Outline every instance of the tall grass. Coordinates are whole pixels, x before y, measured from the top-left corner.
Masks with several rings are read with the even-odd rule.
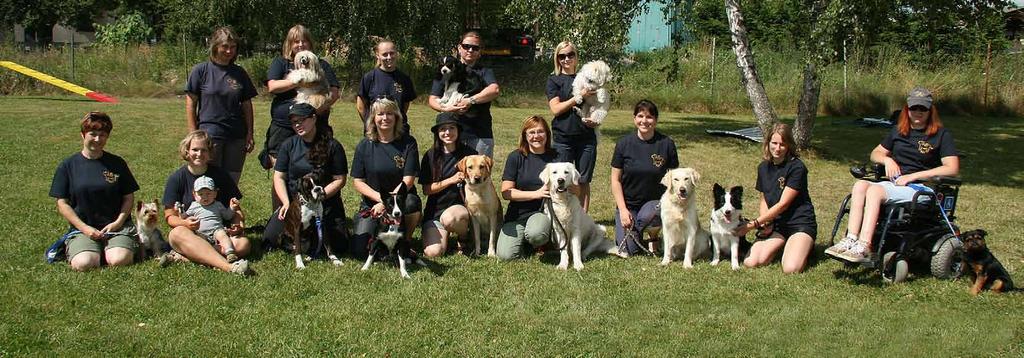
[[[823,67],[820,72],[822,87],[819,110],[825,115],[885,115],[898,107],[907,90],[916,85],[926,86],[936,93],[941,112],[951,114],[1010,115],[1024,112],[1024,56],[994,52],[991,59],[991,70],[985,74],[985,54],[934,57],[927,63],[915,62],[910,55],[889,47],[851,50],[845,64],[846,78],[844,87],[844,63],[836,62]],[[696,113],[733,114],[749,112],[749,105],[735,66],[735,57],[727,46],[719,46],[713,53],[708,43],[694,43],[683,47],[636,54],[612,63],[617,77],[612,86],[616,108],[627,108],[641,98],[648,98],[669,110]],[[110,47],[93,46],[74,50],[74,78],[71,77],[71,55],[65,46],[27,52],[8,46],[0,46],[0,58],[13,61],[99,91],[122,96],[162,97],[181,93],[191,67],[207,58],[206,49],[197,45],[161,44],[156,46]],[[795,113],[802,82],[802,54],[795,50],[754,48],[758,69],[772,103],[780,113]],[[530,64],[494,64],[503,95],[495,103],[505,107],[541,106],[545,105],[544,83],[552,67],[551,58],[541,58]],[[9,71],[0,73],[0,95],[59,94],[61,90]],[[435,69],[431,61],[405,55],[400,67],[413,78],[422,100],[426,98]],[[358,69],[348,69],[343,58],[328,57],[343,84],[342,95],[351,99],[360,74],[373,66],[369,61],[360,64]],[[266,72],[276,52],[256,52],[240,56],[239,61],[258,85],[266,79]]]

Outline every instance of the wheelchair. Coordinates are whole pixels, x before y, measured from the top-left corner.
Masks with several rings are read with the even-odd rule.
[[[912,265],[927,265],[932,275],[941,279],[957,279],[962,273],[962,258],[963,246],[959,236],[960,230],[955,222],[956,206],[961,179],[954,177],[937,176],[916,184],[923,185],[933,191],[918,190],[910,202],[894,204],[883,204],[875,229],[872,246],[875,251],[872,260],[861,265],[878,270],[884,281],[893,283],[905,281]],[[886,181],[884,166],[876,164],[873,168],[854,167],[849,170],[855,178],[875,182]],[[834,244],[836,235],[840,228],[843,217],[850,212],[849,206],[852,194],[848,194],[841,203],[830,238],[830,246]],[[833,257],[851,267],[858,264]]]

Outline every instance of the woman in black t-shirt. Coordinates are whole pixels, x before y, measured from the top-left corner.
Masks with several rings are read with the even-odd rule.
[[[374,47],[374,54],[376,58],[376,68],[364,74],[357,89],[355,107],[359,118],[366,118],[369,113],[369,105],[378,98],[388,98],[398,103],[402,116],[406,119],[403,125],[407,134],[410,130],[407,113],[411,103],[417,96],[412,80],[409,76],[396,67],[400,56],[397,46],[393,41],[384,39],[377,43]]]
[[[384,212],[385,208],[380,194],[384,192],[396,193],[401,183],[409,189],[403,208],[403,223],[405,239],[409,240],[421,217],[421,203],[414,185],[415,179],[419,171],[419,159],[416,139],[404,131],[403,118],[396,102],[386,99],[378,99],[372,103],[366,123],[366,137],[356,146],[351,173],[354,180],[354,187],[362,196],[360,209],[354,217],[355,227],[355,235],[350,245],[351,253],[357,258],[365,258],[367,253],[367,244],[378,223],[378,219]],[[368,217],[363,217],[362,213],[368,213]]]
[[[524,120],[520,134],[518,148],[510,153],[506,161],[500,189],[502,198],[509,201],[497,242],[496,253],[500,260],[509,260],[524,257],[549,242],[551,226],[550,220],[542,213],[542,201],[550,195],[539,177],[547,163],[557,162],[557,155],[551,148],[551,132],[545,119],[539,116],[532,116]]]
[[[71,224],[67,234],[66,252],[70,266],[78,272],[100,267],[101,261],[110,266],[121,266],[131,264],[138,246],[135,240],[134,224],[131,219],[131,211],[134,206],[134,193],[139,187],[132,173],[123,159],[104,150],[112,128],[112,121],[107,114],[100,112],[89,112],[81,119],[80,130],[82,150],[63,160],[58,166],[53,177],[49,195],[56,199],[57,211]]]
[[[478,153],[458,140],[461,126],[455,119],[453,114],[445,112],[438,114],[435,125],[430,128],[434,135],[434,146],[423,156],[420,166],[419,182],[428,198],[424,208],[421,229],[425,256],[432,257],[443,255],[447,250],[447,242],[450,233],[454,232],[461,238],[466,237],[469,221],[468,209],[464,205],[461,186],[465,178],[463,173],[458,171],[457,164],[464,158]]]
[[[805,268],[808,255],[812,251],[817,232],[816,219],[813,206],[808,191],[807,168],[797,155],[795,142],[789,125],[778,123],[772,127],[769,135],[763,145],[763,161],[758,167],[756,188],[761,194],[758,215],[746,224],[736,229],[735,234],[741,236],[754,229],[760,229],[758,236],[763,238],[753,244],[743,265],[751,268],[766,265],[772,262],[779,250],[783,250],[782,263],[783,273],[799,273]]]
[[[877,183],[861,180],[854,184],[851,195],[847,235],[837,244],[827,249],[825,253],[853,262],[866,262],[872,260],[873,251],[871,247],[875,228],[883,204],[909,202],[920,188],[931,190],[924,187],[907,186],[913,182],[936,176],[956,176],[959,172],[960,163],[951,133],[945,129],[933,104],[931,92],[921,87],[916,87],[908,93],[907,102],[899,116],[897,124],[888,135],[871,153],[871,162],[884,164],[886,177],[891,180]]]
[[[574,163],[581,176],[579,182],[579,197],[584,211],[589,211],[590,195],[590,184],[597,159],[597,137],[595,129],[598,125],[587,118],[581,118],[574,108],[583,102],[584,97],[593,95],[587,89],[574,97],[572,84],[576,76],[578,55],[575,45],[568,41],[563,41],[554,48],[554,71],[547,81],[546,93],[550,110],[554,116],[552,120],[553,138],[553,147],[559,155],[558,161]]]

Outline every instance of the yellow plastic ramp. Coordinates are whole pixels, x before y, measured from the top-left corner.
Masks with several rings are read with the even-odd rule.
[[[117,103],[117,99],[111,96],[99,92],[93,91],[77,85],[49,75],[18,64],[10,61],[0,61],[0,65],[14,71],[74,93],[102,102],[113,103]]]

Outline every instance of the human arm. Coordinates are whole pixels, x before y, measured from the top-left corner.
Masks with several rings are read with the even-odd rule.
[[[364,121],[363,114],[366,113],[367,106],[367,102],[361,96],[357,96],[356,99],[355,104],[355,108],[357,112],[357,117]]]
[[[900,176],[896,179],[895,184],[903,186],[915,181],[924,180],[936,176],[956,176],[959,172],[960,161],[958,156],[949,156],[941,158],[942,165],[931,169]]]
[[[384,207],[382,203],[382,199],[380,193],[372,188],[363,178],[354,178],[353,182],[353,186],[359,194],[368,199],[375,202],[374,206],[371,208],[371,212],[374,217],[378,217],[383,213]]]
[[[885,168],[885,172],[886,176],[892,179],[898,178],[901,174],[901,170],[897,162],[892,158],[890,150],[880,144],[871,151],[870,160],[875,163],[883,164]]]
[[[783,191],[779,202],[769,208],[763,193],[761,196],[759,208],[759,215],[733,231],[738,236],[742,236],[751,230],[759,229],[770,223],[789,208],[789,207],[798,196],[800,192],[790,187],[786,187]]]
[[[241,103],[241,107],[243,114],[243,118],[246,124],[246,143],[244,149],[245,153],[249,153],[253,151],[254,147],[254,127],[253,108],[251,100],[246,100]]]
[[[190,93],[186,93],[185,100],[186,123],[189,133],[197,129],[197,118],[196,103],[197,99],[195,94]]]
[[[287,173],[282,171],[275,170],[273,176],[273,185],[274,193],[282,205],[278,213],[278,219],[284,220],[285,217],[290,206],[290,196],[288,195],[286,182],[287,178]]]
[[[440,97],[432,94],[428,98],[428,106],[436,111],[441,112],[448,112],[463,113],[468,109],[468,105],[463,105],[460,101],[460,103],[456,105],[450,106],[443,105],[440,101]]]
[[[324,187],[326,197],[333,197],[340,193],[340,190],[345,186],[347,179],[347,175],[342,174],[340,175],[332,175],[332,181]]]
[[[543,187],[537,190],[531,191],[526,191],[515,188],[515,181],[502,180],[501,185],[502,198],[511,201],[528,201],[546,198],[549,197],[549,193],[546,187]]]
[[[621,180],[621,174],[622,170],[619,168],[612,167],[611,171],[610,184],[611,188],[617,211],[618,209],[619,218],[623,228],[628,228],[632,227],[633,218],[626,205]]]
[[[65,198],[58,198],[56,201],[56,205],[59,213],[76,229],[91,238],[95,240],[101,239],[105,236],[103,232],[87,224],[82,220],[79,217]]]

